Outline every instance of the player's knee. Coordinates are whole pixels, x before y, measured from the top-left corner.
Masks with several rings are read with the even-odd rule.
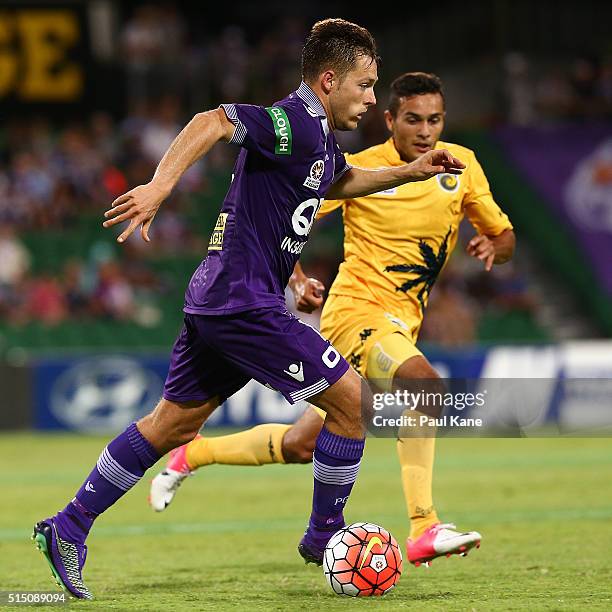
[[[349,370],[343,378],[317,398],[318,403],[313,402],[327,412],[326,423],[331,422],[347,437],[358,438],[362,436],[370,421],[373,401],[369,387],[356,373]]]
[[[282,452],[285,463],[311,463],[315,444],[315,440],[306,439],[304,436],[296,435],[294,429],[290,429],[283,438],[282,447]]]

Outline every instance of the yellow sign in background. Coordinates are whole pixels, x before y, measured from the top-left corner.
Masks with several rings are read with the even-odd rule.
[[[25,102],[70,102],[78,100],[83,93],[84,81],[84,68],[79,58],[74,53],[82,35],[80,22],[76,13],[69,9],[18,9],[10,11],[0,11],[0,98],[12,97]]]

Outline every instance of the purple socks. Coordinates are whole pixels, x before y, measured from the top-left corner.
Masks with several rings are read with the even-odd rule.
[[[321,548],[325,546],[331,534],[343,527],[344,523],[343,511],[357,476],[366,441],[353,439],[331,433],[324,425],[316,441],[313,459],[314,484],[313,505],[313,510],[310,518],[307,537],[316,547]]]
[[[161,456],[157,452],[138,430],[134,422],[129,427],[106,446],[102,452],[95,467],[76,494],[75,498],[65,508],[54,517],[60,528],[62,533],[68,540],[83,544],[96,517],[112,505],[138,482],[146,470],[155,464]]]

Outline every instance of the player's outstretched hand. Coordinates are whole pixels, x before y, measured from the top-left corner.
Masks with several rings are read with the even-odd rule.
[[[466,248],[467,253],[472,256],[477,258],[485,263],[485,269],[487,272],[491,270],[493,266],[496,253],[494,243],[485,235],[478,235],[471,239]]]
[[[112,207],[103,214],[107,220],[103,222],[103,227],[107,228],[129,220],[129,226],[118,236],[117,241],[123,243],[140,225],[142,239],[149,242],[148,230],[161,204],[169,194],[153,182],[141,185],[120,196],[112,203]]]
[[[323,300],[323,295],[326,287],[317,279],[304,276],[290,285],[292,289],[297,310],[301,312],[310,313],[321,307]]]
[[[418,158],[409,164],[412,180],[415,181],[426,180],[436,175],[444,173],[453,174],[461,174],[463,169],[466,167],[460,160],[452,155],[448,150],[441,149],[429,151]]]

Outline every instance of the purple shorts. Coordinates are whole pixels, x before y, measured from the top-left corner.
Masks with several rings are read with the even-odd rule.
[[[163,394],[165,399],[179,403],[189,401],[205,401],[218,395],[222,401],[234,394],[252,379],[278,391],[292,404],[320,393],[340,379],[350,366],[333,346],[314,329],[282,308],[261,308],[255,310],[221,316],[185,314],[183,327],[173,347],[170,366]]]

